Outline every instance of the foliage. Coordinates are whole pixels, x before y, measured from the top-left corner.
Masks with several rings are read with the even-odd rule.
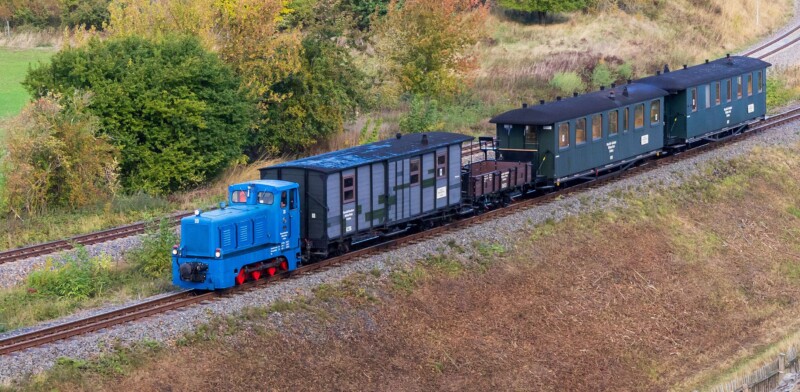
[[[109,21],[110,14],[108,9],[110,0],[62,0],[62,13],[61,17],[63,26],[79,26],[92,27],[100,29]]]
[[[618,66],[616,70],[617,74],[619,78],[624,80],[628,80],[632,79],[633,75],[633,67],[631,63],[627,62]]]
[[[554,75],[550,82],[550,85],[565,94],[570,94],[573,92],[579,92],[584,91],[585,87],[583,82],[578,74],[574,72],[559,72]]]
[[[30,71],[24,83],[31,93],[40,97],[52,92],[63,92],[78,89],[91,91],[94,95],[88,108],[100,118],[102,132],[110,137],[121,149],[121,165],[122,182],[126,189],[162,193],[185,189],[207,181],[239,157],[251,122],[251,107],[239,87],[239,80],[216,56],[205,51],[195,37],[168,37],[156,43],[135,37],[101,41],[94,39],[85,47],[64,49],[53,57],[51,63]]]
[[[441,120],[441,115],[438,103],[436,100],[426,98],[418,96],[414,96],[411,101],[409,111],[401,118],[399,123],[400,129],[403,133],[419,133],[436,131],[441,130],[444,124]]]
[[[373,20],[384,16],[388,13],[389,0],[341,0],[341,8],[346,12],[351,13],[354,17],[356,27],[362,30],[365,30],[369,28]]]
[[[598,88],[602,86],[606,86],[607,87],[616,80],[610,68],[605,63],[601,61],[595,67],[592,73],[592,84],[594,88]]]
[[[157,227],[151,227],[146,236],[144,236],[141,247],[133,250],[127,254],[126,258],[138,271],[151,278],[162,279],[169,277],[171,269],[171,252],[172,246],[178,242],[178,237],[173,227],[168,219],[162,219],[159,223]]]
[[[441,1],[407,0],[401,4],[394,0],[389,3],[386,16],[375,23],[375,54],[379,61],[379,80],[383,94],[396,98],[406,93],[433,97],[451,97],[462,88],[470,72],[477,68],[477,63],[469,50],[485,35],[485,22],[488,12],[488,6],[477,0],[445,0]]]
[[[104,255],[91,258],[85,248],[79,246],[75,255],[67,256],[64,265],[54,265],[49,260],[43,268],[30,273],[27,278],[27,285],[41,295],[46,295],[56,297],[65,297],[79,299],[84,299],[101,295],[112,283],[113,279],[111,266],[112,262],[110,256]]]
[[[0,20],[8,21],[13,27],[26,25],[38,28],[53,27],[72,27],[80,25],[93,26],[101,29],[104,22],[108,21],[108,6],[111,0],[0,0]]]
[[[313,26],[302,42],[301,68],[272,86],[272,92],[285,98],[264,107],[266,115],[253,138],[257,146],[269,146],[268,151],[273,153],[302,150],[325,138],[343,131],[345,121],[354,118],[357,108],[369,106],[365,77],[353,63],[352,59],[346,48],[337,45],[329,39],[336,33],[328,30],[332,24],[325,23],[325,19],[319,19]],[[316,16],[329,14],[318,9]]]
[[[366,121],[359,133],[358,144],[360,145],[372,143],[379,141],[380,130],[382,123],[382,119],[377,119],[373,124],[373,120],[368,117]]]
[[[589,1],[585,0],[498,0],[498,4],[503,8],[513,10],[527,12],[569,12],[584,9],[589,5]]]
[[[108,198],[115,193],[117,186],[117,150],[111,144],[106,136],[98,135],[98,119],[87,110],[90,97],[86,94],[76,94],[62,99],[57,96],[44,96],[27,107],[22,114],[9,123],[6,139],[7,154],[0,169],[6,182],[3,193],[8,206],[18,217],[21,213],[34,214],[55,207],[77,208]]]

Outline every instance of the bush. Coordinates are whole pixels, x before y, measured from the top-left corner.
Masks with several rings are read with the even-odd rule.
[[[626,62],[622,64],[618,67],[617,68],[616,72],[620,78],[624,80],[628,80],[632,79],[633,75],[633,67],[631,63]]]
[[[27,278],[27,283],[30,288],[36,290],[39,294],[56,297],[64,297],[76,299],[84,299],[98,296],[113,283],[112,270],[112,262],[110,256],[104,255],[96,257],[90,257],[84,247],[78,247],[75,254],[71,256],[66,256],[66,262],[62,265],[54,266],[49,260],[43,269],[36,270],[30,273]]]
[[[129,252],[126,257],[128,261],[137,270],[146,276],[158,279],[168,279],[171,271],[171,264],[172,260],[171,251],[172,247],[177,243],[178,237],[173,226],[168,219],[162,219],[156,227],[151,227],[143,239],[141,247]]]
[[[5,143],[7,152],[0,170],[6,184],[1,188],[7,205],[16,215],[41,213],[53,207],[77,208],[111,198],[117,187],[117,149],[111,145],[107,137],[98,135],[99,120],[89,112],[86,106],[89,102],[88,95],[78,93],[63,99],[56,96],[43,97],[26,107],[18,117],[9,122]]]
[[[615,81],[615,77],[613,76],[611,71],[607,65],[603,62],[599,62],[595,67],[592,73],[592,83],[594,88],[598,88],[601,86],[608,86]]]
[[[100,118],[100,130],[121,148],[121,182],[127,190],[141,190],[159,194],[190,188],[211,179],[232,162],[241,157],[242,149],[252,118],[253,106],[239,88],[239,80],[216,56],[204,50],[197,38],[168,36],[157,42],[131,37],[101,41],[93,38],[86,47],[64,49],[53,57],[50,64],[43,64],[29,72],[23,83],[34,96],[41,97],[53,92],[70,92],[76,89],[91,91],[94,96],[88,109]]]
[[[579,92],[584,91],[585,87],[581,78],[576,72],[559,72],[554,75],[550,82],[551,86],[565,94],[570,94],[573,92]]]
[[[419,133],[437,131],[442,129],[444,124],[441,120],[441,114],[436,100],[423,98],[416,95],[411,101],[409,112],[403,115],[399,122],[400,130],[404,133]]]

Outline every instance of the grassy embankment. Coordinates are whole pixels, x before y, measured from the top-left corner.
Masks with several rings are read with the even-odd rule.
[[[168,351],[150,341],[92,362],[65,360],[25,388],[116,390],[120,388],[157,389],[169,385],[176,389],[215,388],[242,390],[252,387],[252,379],[276,389],[310,389],[334,386],[345,389],[448,390],[690,390],[707,387],[728,376],[727,367],[742,363],[769,348],[772,340],[800,327],[796,316],[800,308],[800,147],[764,150],[730,162],[713,165],[678,188],[644,196],[624,195],[629,207],[568,218],[562,222],[523,227],[513,250],[476,242],[471,257],[456,243],[412,269],[383,275],[379,272],[354,276],[338,286],[322,285],[312,297],[247,310],[241,317],[221,319],[178,341],[178,347]],[[274,367],[262,365],[265,349]],[[192,372],[183,371],[188,363],[194,364]]]
[[[493,15],[487,24],[491,38],[480,44],[475,53],[480,66],[473,85],[453,103],[442,103],[442,120],[447,130],[490,135],[494,129],[485,121],[493,115],[518,105],[521,101],[532,102],[540,98],[552,99],[560,93],[550,84],[554,74],[560,72],[577,72],[584,80],[585,89],[593,89],[591,70],[600,59],[619,76],[618,67],[626,63],[634,74],[648,74],[657,65],[667,62],[673,65],[699,62],[705,57],[715,57],[742,47],[782,25],[791,11],[793,2],[784,0],[762,4],[762,25],[757,29],[751,17],[751,3],[736,7],[725,6],[724,0],[711,0],[700,5],[687,0],[663,3],[663,10],[649,16],[625,14],[619,11],[603,11],[598,14],[574,14],[564,23],[548,25],[525,25]],[[197,191],[167,199],[142,196],[127,197],[74,212],[54,212],[43,217],[9,221],[0,228],[0,249],[25,245],[92,231],[164,214],[177,209],[192,209],[198,206],[212,205],[223,198],[225,186],[233,179],[257,178],[258,163],[249,167],[233,169],[221,177],[215,185]],[[359,132],[349,132],[329,144],[326,148],[338,148],[355,143]],[[238,175],[231,176],[231,172],[254,174],[250,177]],[[675,20],[685,20],[693,23],[674,23]],[[390,115],[383,123],[392,123]],[[388,134],[396,130],[389,127]]]

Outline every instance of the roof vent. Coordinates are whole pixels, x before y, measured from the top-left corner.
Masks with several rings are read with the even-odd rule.
[[[628,85],[632,84],[632,80],[631,79],[627,79],[627,83]]]
[[[670,70],[668,64],[665,64],[664,67],[663,71],[665,74],[670,72]]]
[[[524,102],[522,104],[522,108],[527,108],[528,106],[528,104]]]
[[[727,62],[730,66],[731,65],[733,64],[733,60],[730,55],[731,54],[727,54],[726,56]]]
[[[428,135],[426,134],[422,134],[421,143],[423,146],[427,146],[429,143]]]
[[[562,97],[561,96],[557,96],[556,99],[557,101],[561,101],[562,99]]]
[[[659,76],[661,75],[661,71],[659,70],[660,71],[656,71],[656,75]]]
[[[544,100],[540,100],[540,105],[545,105],[546,101]]]
[[[616,87],[616,83],[611,83],[611,87],[612,89]]]
[[[683,64],[683,69],[687,69],[688,67],[688,65],[687,64]]]
[[[396,132],[396,139],[400,139],[402,138],[402,134],[398,132],[397,134]]]
[[[629,95],[629,91],[627,87],[624,87],[623,92],[623,96],[628,97]]]
[[[579,93],[577,92],[573,92],[573,97],[578,97]]]
[[[600,86],[600,91],[604,91],[605,90],[605,86],[600,85],[602,86]]]
[[[705,59],[705,63],[708,64],[709,62],[709,60],[707,59]]]
[[[611,90],[608,96],[610,100],[615,100],[616,96],[615,91],[613,90]]]

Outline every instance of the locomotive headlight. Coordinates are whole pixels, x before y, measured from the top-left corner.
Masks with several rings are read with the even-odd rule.
[[[220,258],[221,254],[221,249],[219,248],[217,248],[215,252],[215,256],[216,258]]]
[[[179,254],[178,253],[178,245],[174,245],[172,250],[172,254],[175,255]]]
[[[196,209],[194,212],[194,213],[196,216],[200,215],[201,211],[200,209]]]

